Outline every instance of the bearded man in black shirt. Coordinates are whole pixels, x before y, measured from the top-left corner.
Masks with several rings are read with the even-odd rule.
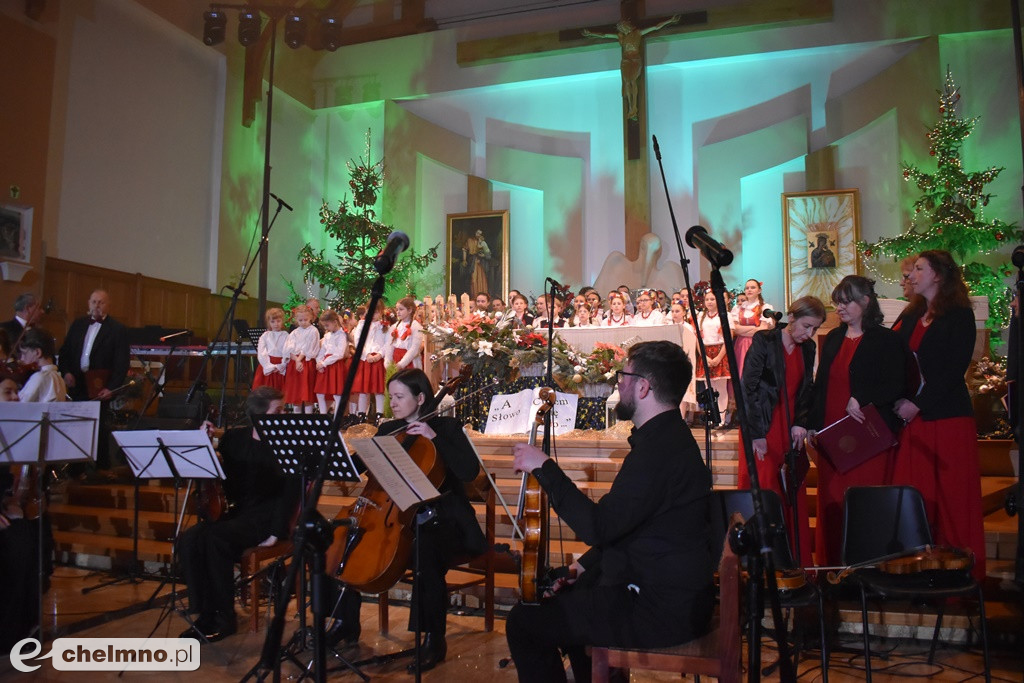
[[[664,340],[633,345],[617,381],[621,399],[616,410],[618,418],[634,422],[629,451],[608,493],[596,503],[577,488],[555,461],[536,448],[522,443],[514,447],[514,468],[535,474],[555,511],[591,549],[571,566],[575,578],[560,580],[539,604],[518,604],[511,612],[506,624],[507,641],[521,681],[532,683],[567,680],[559,650],[569,656],[576,682],[590,680],[590,659],[585,652],[586,645],[628,647],[667,647],[698,637],[707,630],[714,603],[708,517],[708,500],[712,476],[703,461],[697,444],[681,416],[679,408],[693,368],[680,346]]]

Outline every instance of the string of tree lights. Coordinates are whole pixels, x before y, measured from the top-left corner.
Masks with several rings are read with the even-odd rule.
[[[998,219],[986,220],[983,212],[993,195],[984,190],[1004,169],[996,167],[970,172],[964,170],[961,157],[961,147],[977,123],[978,117],[965,118],[958,115],[957,110],[961,98],[960,90],[948,68],[943,89],[939,92],[938,107],[939,119],[927,134],[930,155],[936,158],[937,165],[935,173],[928,173],[915,165],[904,162],[901,166],[905,181],[915,183],[922,193],[914,203],[914,214],[905,232],[893,238],[882,238],[872,243],[861,241],[857,245],[867,267],[876,275],[881,276],[873,261],[886,258],[896,261],[928,249],[942,249],[951,252],[963,266],[965,280],[972,295],[988,297],[989,303],[988,327],[996,333],[1007,326],[1009,321],[1008,297],[1004,278],[1013,273],[1008,261],[994,266],[971,259],[1008,251],[1008,245],[1020,243],[1023,233],[1019,226]]]

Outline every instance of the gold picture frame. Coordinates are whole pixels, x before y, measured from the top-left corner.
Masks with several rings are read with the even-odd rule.
[[[509,210],[473,212],[447,215],[445,285],[446,291],[459,297],[466,292],[472,300],[480,291],[486,291],[492,299],[498,297],[505,298],[508,290],[509,268]]]
[[[859,273],[860,261],[856,246],[859,235],[859,189],[842,189],[787,193],[782,193],[784,255],[785,263],[786,306],[799,297],[811,295],[818,298],[831,308],[831,294],[836,285],[847,275]]]

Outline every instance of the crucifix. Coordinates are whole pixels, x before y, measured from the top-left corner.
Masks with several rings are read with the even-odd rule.
[[[626,255],[632,260],[638,257],[640,238],[650,230],[649,164],[647,120],[646,73],[646,36],[681,21],[682,17],[678,14],[644,27],[639,18],[639,5],[643,0],[623,0],[621,4],[621,20],[616,24],[614,33],[585,29],[580,32],[583,37],[618,41],[621,48],[620,70],[622,83],[624,165],[623,169],[624,187]]]

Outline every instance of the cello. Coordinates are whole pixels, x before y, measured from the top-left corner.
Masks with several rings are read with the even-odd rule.
[[[547,496],[536,477],[532,473],[524,472],[521,487],[518,511],[519,524],[523,534],[523,548],[521,552],[520,578],[519,583],[522,603],[536,604],[542,595],[548,568],[548,533],[549,511]],[[555,390],[549,387],[540,388],[538,397],[542,403],[538,406],[536,417],[530,433],[529,442],[531,446],[535,445],[538,428],[543,425],[548,412],[553,408],[555,400]]]
[[[338,518],[350,517],[354,523],[351,527],[334,529],[334,539],[326,554],[326,566],[330,574],[340,573],[339,578],[347,585],[365,593],[380,594],[395,585],[407,569],[414,539],[414,519],[417,511],[414,507],[402,512],[371,473],[357,501],[338,514]],[[435,488],[441,485],[445,476],[445,462],[438,455],[431,440],[419,436],[410,436],[401,431],[391,435],[398,439],[413,461],[425,474]],[[460,375],[445,383],[425,408],[438,405],[443,397],[455,390],[468,376],[471,370],[467,365]],[[419,421],[431,417],[435,413],[431,410],[420,415]]]

